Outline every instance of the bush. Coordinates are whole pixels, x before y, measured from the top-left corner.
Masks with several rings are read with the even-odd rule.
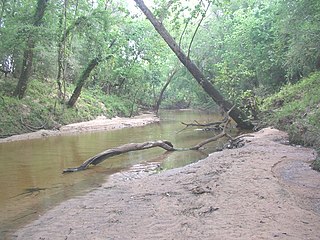
[[[69,108],[57,98],[55,81],[37,80],[35,79],[29,82],[28,88],[26,92],[26,96],[21,100],[5,94],[13,91],[16,83],[13,78],[8,81],[0,81],[0,88],[2,92],[0,92],[0,120],[1,124],[0,129],[0,137],[4,137],[16,134],[26,133],[40,128],[49,129],[53,129],[61,125],[90,120],[102,115],[107,117],[120,116],[129,116],[133,113],[137,113],[137,106],[133,106],[128,99],[123,100],[122,98],[115,96],[108,96],[100,90],[90,89],[92,90],[83,89],[81,95],[76,104],[73,108]],[[74,85],[69,85],[67,88],[66,100],[70,96],[74,88]]]
[[[263,112],[262,117],[269,125],[273,125],[282,130],[286,131],[289,135],[289,139],[291,143],[298,144],[306,146],[310,146],[316,149],[320,149],[320,72],[316,72],[308,77],[293,85],[289,84],[285,86],[277,93],[264,100],[262,108]],[[315,168],[319,170],[319,158],[314,164]]]

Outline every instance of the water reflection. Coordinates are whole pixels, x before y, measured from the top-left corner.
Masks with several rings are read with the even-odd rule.
[[[188,122],[195,120],[202,122],[218,121],[217,116],[203,112],[187,111],[166,111],[161,114],[161,123],[153,124],[142,127],[125,129],[108,132],[101,132],[87,133],[79,135],[51,137],[49,138],[7,143],[0,144],[0,161],[1,165],[0,172],[0,239],[4,238],[6,231],[25,223],[47,209],[62,201],[85,192],[102,183],[112,173],[127,169],[136,164],[151,162],[159,162],[164,169],[180,167],[205,157],[207,153],[212,152],[217,146],[221,146],[221,141],[210,145],[204,152],[196,151],[165,153],[163,149],[152,149],[120,155],[109,159],[96,166],[85,171],[69,174],[62,174],[63,169],[80,165],[86,159],[104,150],[131,142],[142,142],[150,140],[169,140],[177,147],[190,147],[204,139],[212,137],[213,133],[196,131],[189,129],[176,134],[182,128],[181,121]]]

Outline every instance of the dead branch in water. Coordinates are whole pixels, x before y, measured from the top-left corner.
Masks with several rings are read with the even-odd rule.
[[[197,150],[201,148],[203,146],[209,143],[217,140],[225,136],[229,137],[231,139],[233,138],[228,134],[226,132],[227,127],[231,121],[231,118],[229,118],[224,124],[224,125],[223,129],[221,133],[211,138],[205,140],[199,143],[193,147],[190,148],[190,150]]]
[[[226,123],[230,118],[231,121],[230,113],[233,109],[236,106],[234,106],[226,112],[223,120],[221,121],[214,122],[208,123],[199,123],[198,121],[194,120],[194,123],[187,123],[181,122],[181,124],[185,125],[185,128],[184,128],[176,133],[180,133],[190,127],[202,127],[206,130],[209,127],[214,129],[215,130],[223,130]]]
[[[196,123],[186,123],[182,122],[180,123],[187,126],[185,127],[193,127],[191,126],[202,127],[217,126],[218,126],[223,123],[224,123],[224,121],[220,121],[211,123],[203,124],[200,123],[195,120],[193,121]]]
[[[235,106],[232,107],[232,108],[228,110],[224,119],[222,122],[216,122],[219,123],[219,126],[223,126],[222,131],[221,133],[211,138],[205,140],[199,143],[193,147],[190,148],[190,150],[198,150],[203,146],[209,143],[217,140],[221,138],[226,136],[227,137],[230,139],[234,139],[226,132],[226,130],[228,126],[232,120],[230,116],[229,115],[232,110]],[[213,122],[212,124],[214,124]]]
[[[232,140],[235,140],[226,131],[228,126],[232,120],[229,114],[232,108],[225,114],[227,115],[223,121],[218,125],[223,127],[222,132],[215,136],[211,138],[205,140],[190,148],[174,148],[173,144],[166,140],[153,141],[149,141],[141,143],[133,143],[125,144],[115,148],[109,149],[98,154],[90,158],[84,162],[79,167],[71,168],[63,169],[63,173],[80,171],[87,169],[91,165],[96,165],[100,163],[106,159],[110,157],[133,151],[143,150],[151,148],[158,147],[162,148],[168,151],[177,151],[194,150],[198,150],[205,145],[209,143],[217,140],[225,136]],[[240,137],[236,138],[237,139]]]
[[[84,162],[78,167],[72,168],[68,168],[64,170],[63,169],[63,173],[70,172],[74,172],[84,170],[90,165],[96,165],[108,158],[114,156],[133,151],[143,150],[151,148],[158,147],[162,148],[168,151],[175,151],[175,150],[171,142],[165,140],[161,141],[162,140],[158,141],[150,141],[142,143],[133,143],[125,144],[115,148],[104,151],[90,158]]]
[[[177,134],[181,133],[182,132],[188,128],[191,127],[212,127],[216,129],[220,129],[221,127],[219,126],[225,122],[221,121],[220,121],[212,123],[202,124],[198,122],[195,120],[193,121],[196,123],[187,123],[181,122],[181,124],[185,125],[185,128],[184,128],[177,132]]]

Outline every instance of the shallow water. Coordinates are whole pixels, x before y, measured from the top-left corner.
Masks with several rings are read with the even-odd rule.
[[[320,215],[320,190],[319,173],[311,168],[310,162],[299,161],[285,161],[280,163],[275,166],[273,170],[282,183],[283,183],[296,193],[296,201],[304,208],[312,211]]]
[[[7,233],[35,218],[40,214],[62,201],[85,193],[100,185],[113,173],[126,170],[136,165],[146,165],[151,163],[160,164],[161,168],[166,169],[183,166],[203,158],[209,153],[222,146],[224,140],[209,144],[204,151],[187,151],[167,153],[162,149],[155,149],[133,152],[113,157],[85,171],[69,174],[62,174],[62,170],[69,167],[74,167],[79,165],[88,158],[107,149],[131,142],[142,142],[150,140],[169,140],[177,147],[190,147],[203,140],[213,136],[215,132],[206,132],[188,129],[177,134],[184,127],[180,122],[190,122],[194,120],[201,122],[210,122],[220,120],[218,115],[195,111],[166,111],[161,114],[161,123],[151,124],[143,127],[129,128],[107,132],[95,132],[76,135],[51,137],[49,138],[7,143],[0,144],[0,239],[5,238]]]

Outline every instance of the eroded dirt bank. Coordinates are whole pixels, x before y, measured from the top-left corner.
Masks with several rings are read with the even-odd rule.
[[[141,126],[152,123],[160,121],[158,117],[151,113],[149,114],[144,114],[131,118],[116,117],[111,119],[105,118],[107,117],[102,116],[90,121],[71,124],[60,127],[58,130],[42,130],[34,132],[19,135],[15,135],[7,138],[0,139],[0,143],[6,142],[26,140],[55,136],[71,134],[78,134],[83,132],[96,131],[109,131],[129,127],[134,127]]]
[[[292,163],[299,162],[303,164],[315,158],[314,151],[306,148],[283,145],[287,138],[286,134],[277,130],[268,128],[264,129],[250,137],[246,137],[246,143],[244,147],[211,154],[208,158],[186,167],[171,170],[151,175],[144,171],[135,171],[115,174],[102,186],[83,196],[69,200],[50,210],[38,219],[15,233],[14,239],[126,239],[263,239],[320,239],[320,213],[317,207],[320,199],[320,175],[306,167],[305,171],[295,171]],[[299,172],[299,177],[293,178],[288,176],[290,168],[292,177]],[[305,177],[312,177],[312,181],[304,182]]]

